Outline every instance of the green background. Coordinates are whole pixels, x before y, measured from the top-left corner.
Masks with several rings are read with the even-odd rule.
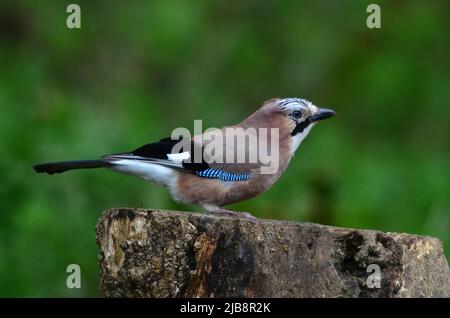
[[[98,288],[97,248],[94,229],[101,212],[107,208],[127,206],[198,211],[197,207],[175,204],[165,189],[139,179],[102,170],[79,171],[53,176],[34,174],[31,165],[43,161],[96,158],[100,155],[130,150],[169,135],[174,127],[193,127],[193,119],[203,119],[204,128],[235,124],[259,107],[263,101],[272,97],[304,97],[317,105],[336,109],[338,116],[317,126],[302,145],[284,176],[266,193],[230,208],[253,212],[257,217],[315,222],[341,226],[423,234],[437,237],[444,242],[448,257],[450,244],[449,123],[449,20],[449,1],[376,1],[381,7],[382,29],[367,29],[366,22],[368,1],[180,1],[159,1],[1,1],[0,6],[0,220],[0,296],[96,296]],[[66,6],[72,2],[81,4],[82,29],[66,28]],[[82,273],[82,289],[66,288],[66,266],[72,263],[80,264]]]

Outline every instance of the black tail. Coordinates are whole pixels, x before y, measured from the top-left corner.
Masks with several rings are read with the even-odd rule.
[[[104,167],[108,167],[112,165],[111,163],[105,160],[81,160],[77,161],[71,161],[57,162],[38,164],[33,166],[33,169],[38,173],[49,173],[47,174],[61,173],[69,170],[80,169],[87,169]]]

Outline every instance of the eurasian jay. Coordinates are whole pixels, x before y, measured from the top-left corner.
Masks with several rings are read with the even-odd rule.
[[[33,167],[36,172],[52,174],[76,169],[103,168],[140,177],[164,186],[168,189],[174,200],[185,203],[200,205],[208,211],[235,216],[252,217],[247,213],[234,212],[224,209],[223,206],[251,198],[267,190],[277,181],[286,169],[296,150],[317,122],[335,115],[334,111],[317,107],[305,99],[293,98],[277,98],[266,101],[260,108],[239,124],[219,129],[211,129],[194,137],[177,135],[172,132],[172,137],[163,139],[158,142],[147,144],[132,151],[104,156],[96,160],[67,161],[38,164]]]

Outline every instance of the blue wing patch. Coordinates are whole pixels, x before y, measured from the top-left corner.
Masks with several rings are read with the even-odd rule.
[[[232,173],[217,169],[216,169],[209,168],[202,171],[199,171],[195,172],[198,176],[208,178],[214,178],[219,179],[222,181],[244,181],[249,179],[254,175],[251,173]]]

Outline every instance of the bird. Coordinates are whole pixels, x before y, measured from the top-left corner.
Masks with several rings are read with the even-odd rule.
[[[299,146],[318,122],[336,115],[335,111],[325,108],[319,108],[306,99],[290,97],[288,98],[273,98],[264,102],[262,106],[241,122],[235,125],[208,130],[193,136],[173,134],[154,143],[146,144],[131,151],[106,155],[94,160],[78,160],[43,163],[34,165],[34,170],[38,173],[55,174],[77,169],[105,168],[120,173],[136,176],[166,187],[174,200],[181,203],[199,205],[209,213],[221,214],[234,217],[254,218],[250,213],[227,210],[225,206],[252,198],[268,190],[284,173]],[[261,149],[265,147],[265,157],[260,155]]]

